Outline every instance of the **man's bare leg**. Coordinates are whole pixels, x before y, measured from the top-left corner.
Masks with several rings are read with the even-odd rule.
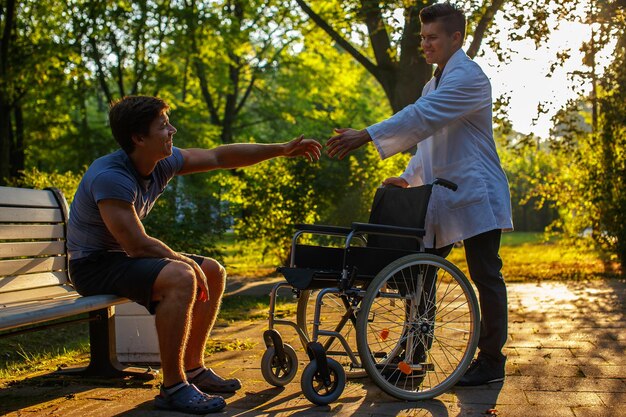
[[[184,353],[184,361],[185,369],[189,370],[204,366],[204,351],[206,342],[216,320],[225,287],[226,272],[222,266],[216,261],[206,257],[201,266],[206,276],[209,289],[209,300],[206,302],[196,301],[191,312],[191,328],[186,349]]]
[[[164,386],[170,386],[182,381],[186,381],[183,365],[184,354],[189,336],[192,307],[196,296],[196,282],[194,270],[188,265],[182,262],[172,261],[162,269],[157,277],[153,286],[153,300],[158,302],[155,319],[159,343]]]

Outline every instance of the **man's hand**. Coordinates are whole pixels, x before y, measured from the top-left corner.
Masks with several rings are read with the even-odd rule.
[[[322,145],[316,141],[312,139],[304,139],[304,135],[300,135],[299,137],[292,140],[286,143],[285,146],[284,155],[288,157],[306,156],[308,160],[312,162],[320,159],[321,153]]]
[[[208,290],[208,285],[206,276],[200,266],[196,262],[189,258],[185,257],[184,258],[189,261],[188,263],[194,270],[196,277],[198,288],[198,300],[204,302],[208,301],[209,297]]]
[[[335,130],[338,134],[330,138],[326,144],[327,152],[330,157],[334,157],[336,156],[341,160],[350,152],[362,146],[372,140],[367,130],[357,130],[349,128],[340,128]]]
[[[393,185],[402,188],[406,188],[409,186],[408,182],[404,179],[400,177],[392,177],[385,179],[382,183],[383,186],[388,185]]]

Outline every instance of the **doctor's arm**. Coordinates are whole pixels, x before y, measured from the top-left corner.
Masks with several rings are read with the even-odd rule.
[[[386,120],[368,127],[367,130],[383,159],[408,149],[431,136],[444,127],[480,109],[491,106],[491,88],[488,80],[484,75],[461,69],[451,71],[441,83],[438,89],[430,92]]]

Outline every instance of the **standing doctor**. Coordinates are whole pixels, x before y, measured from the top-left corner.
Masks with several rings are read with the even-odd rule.
[[[383,159],[418,145],[417,151],[401,176],[386,179],[383,183],[406,187],[412,187],[430,183],[438,176],[458,183],[458,191],[454,193],[437,186],[433,190],[426,219],[425,246],[446,257],[455,242],[463,241],[470,275],[478,290],[482,316],[478,347],[479,353],[457,385],[472,386],[501,381],[505,375],[505,357],[501,351],[507,339],[507,295],[505,283],[501,274],[502,261],[498,254],[502,230],[512,230],[510,195],[508,183],[497,153],[492,130],[492,102],[490,82],[479,66],[468,57],[461,48],[465,37],[466,20],[462,11],[449,3],[441,3],[426,7],[420,11],[422,46],[426,61],[437,66],[433,77],[423,89],[422,97],[390,118],[361,130],[349,129],[336,129],[337,135],[328,140],[327,149],[329,156],[342,159],[350,152],[372,140]]]

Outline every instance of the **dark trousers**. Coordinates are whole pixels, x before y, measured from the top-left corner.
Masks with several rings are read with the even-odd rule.
[[[505,282],[501,274],[502,261],[498,253],[501,239],[501,230],[497,229],[463,240],[470,277],[477,288],[481,313],[480,336],[478,344],[479,356],[498,362],[503,362],[506,358],[501,351],[507,339],[508,329],[508,316],[507,293]],[[452,245],[438,249],[429,249],[426,251],[445,257],[451,252]]]

